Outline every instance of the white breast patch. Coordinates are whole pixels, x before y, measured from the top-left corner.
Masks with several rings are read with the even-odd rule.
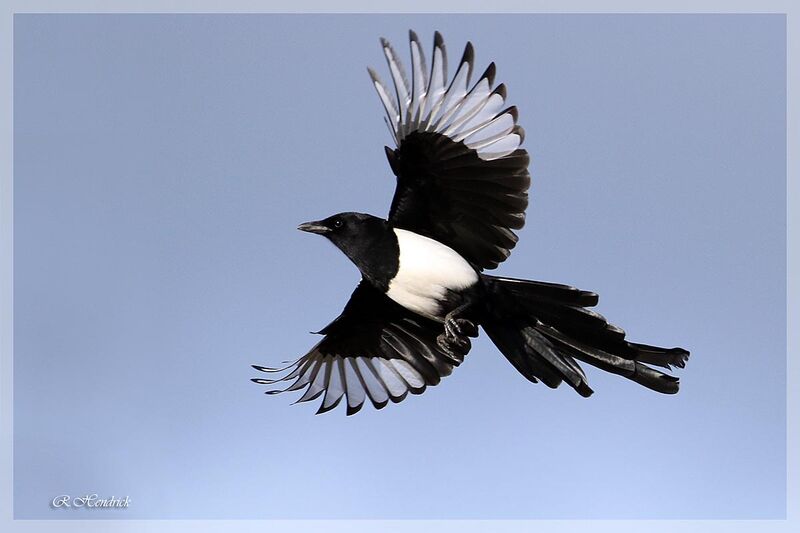
[[[443,310],[441,306],[449,291],[457,291],[469,287],[478,281],[478,275],[469,263],[454,250],[437,241],[406,230],[394,229],[399,245],[399,271],[390,283],[387,294],[390,298],[413,312],[436,319],[442,319],[447,310]]]

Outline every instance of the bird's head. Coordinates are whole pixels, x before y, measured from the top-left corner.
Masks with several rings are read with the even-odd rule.
[[[333,215],[320,221],[307,222],[299,225],[298,230],[321,235],[326,237],[360,267],[365,258],[374,244],[385,236],[388,228],[385,220],[368,214],[349,212]]]

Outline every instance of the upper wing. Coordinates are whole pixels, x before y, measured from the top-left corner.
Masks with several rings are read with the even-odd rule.
[[[268,390],[267,395],[307,388],[297,403],[312,400],[325,393],[317,414],[322,413],[334,408],[346,395],[347,415],[358,413],[367,397],[377,409],[383,408],[389,401],[398,402],[403,400],[408,393],[421,394],[428,385],[435,385],[461,363],[468,350],[451,356],[438,347],[436,338],[442,331],[442,325],[407,310],[367,283],[362,281],[351,296],[341,315],[319,332],[326,336],[304,356],[283,369],[275,369],[253,365],[258,370],[266,372],[290,371],[287,375],[276,379],[253,378],[254,383],[265,384],[294,380],[287,388],[280,390]]]
[[[470,87],[474,53],[471,43],[467,44],[456,72],[448,86],[446,50],[441,35],[436,31],[430,73],[426,68],[425,58],[416,35],[412,30],[410,37],[412,67],[410,83],[396,53],[386,40],[381,40],[395,89],[393,97],[374,71],[368,70],[388,116],[386,122],[398,148],[385,150],[398,184],[388,219],[395,226],[431,237],[451,247],[477,267],[491,269],[507,258],[518,239],[512,230],[523,228],[530,184],[528,153],[519,147],[524,137],[523,129],[517,125],[517,108],[505,106],[506,93],[504,84],[494,88],[495,63],[490,64],[482,76]]]

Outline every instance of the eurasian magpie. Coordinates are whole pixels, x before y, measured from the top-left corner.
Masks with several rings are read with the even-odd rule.
[[[410,31],[411,74],[409,79],[392,45],[380,39],[395,90],[391,91],[372,69],[367,69],[387,115],[385,119],[397,148],[384,150],[398,183],[387,219],[350,211],[300,225],[298,229],[325,236],[359,268],[362,278],[339,317],[317,333],[325,336],[307,354],[283,368],[253,367],[262,372],[289,372],[278,379],[253,378],[257,384],[291,383],[282,390],[267,390],[267,395],[306,389],[297,402],[313,400],[324,394],[318,414],[332,409],[345,397],[348,415],[359,411],[367,398],[378,409],[437,384],[462,362],[481,326],[499,350],[526,379],[554,388],[564,381],[585,398],[593,393],[577,360],[617,374],[656,391],[669,394],[678,392],[678,379],[649,366],[684,368],[689,352],[681,348],[665,348],[628,342],[624,331],[588,308],[598,304],[597,294],[561,284],[493,276],[483,273],[504,261],[518,241],[514,231],[523,227],[530,183],[528,152],[520,147],[524,137],[515,106],[505,107],[506,87],[494,84],[494,62],[471,84],[474,50],[468,42],[452,78],[448,82],[446,49],[441,34],[435,32],[430,71],[417,35]]]

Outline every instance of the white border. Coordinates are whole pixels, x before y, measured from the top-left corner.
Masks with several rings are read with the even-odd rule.
[[[798,390],[790,385],[798,382],[797,348],[800,344],[800,330],[787,327],[787,516],[785,520],[671,520],[661,521],[639,520],[387,520],[291,520],[228,520],[206,521],[184,520],[13,520],[13,388],[13,257],[13,15],[17,13],[448,13],[776,13],[787,16],[787,325],[800,323],[800,310],[797,297],[798,285],[797,206],[800,199],[797,168],[798,136],[798,112],[793,90],[797,91],[800,68],[790,60],[800,58],[797,40],[800,10],[793,1],[721,0],[652,0],[648,1],[616,0],[527,1],[519,0],[496,0],[490,3],[473,0],[412,0],[377,6],[370,0],[339,0],[330,2],[306,0],[172,0],[121,0],[106,2],[96,0],[32,1],[10,0],[0,8],[0,71],[4,74],[0,83],[0,166],[0,428],[0,530],[7,532],[52,531],[97,532],[120,531],[217,531],[346,532],[452,531],[462,533],[489,530],[495,532],[538,531],[571,532],[577,530],[627,532],[737,532],[742,531],[791,532],[800,530],[798,510],[798,426]]]

